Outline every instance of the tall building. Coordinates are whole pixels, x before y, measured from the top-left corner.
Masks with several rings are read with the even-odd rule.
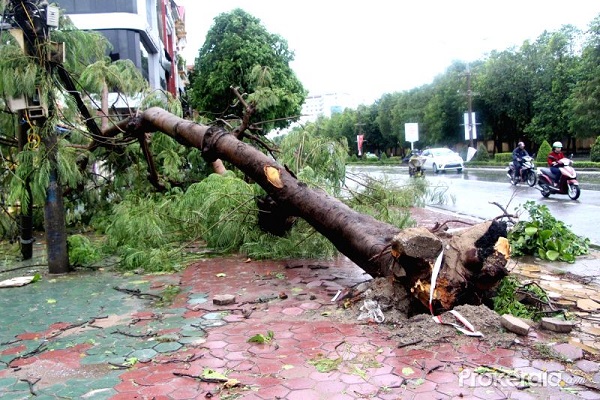
[[[326,117],[330,118],[333,114],[343,112],[344,108],[357,108],[357,103],[351,95],[347,93],[326,93],[328,94],[310,95],[306,98],[302,108],[302,115],[301,122],[311,122],[316,120],[320,116]]]
[[[113,60],[130,59],[142,73],[153,89],[163,89],[177,97],[183,92],[187,74],[181,53],[186,42],[185,25],[185,11],[172,0],[56,0],[57,5],[63,9],[78,29],[97,31],[107,38],[113,47],[109,55]]]

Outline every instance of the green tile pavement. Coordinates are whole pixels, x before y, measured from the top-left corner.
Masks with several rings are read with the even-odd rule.
[[[167,354],[182,349],[186,340],[194,342],[207,334],[203,329],[195,328],[186,339],[179,331],[189,323],[183,316],[188,310],[184,308],[158,308],[146,300],[114,289],[121,288],[138,290],[143,293],[161,294],[159,290],[150,290],[150,280],[139,276],[124,276],[120,274],[103,272],[87,272],[47,278],[19,288],[0,289],[0,304],[2,328],[0,332],[0,399],[34,399],[79,398],[108,399],[116,394],[113,387],[120,382],[119,376],[125,371],[114,366],[125,365],[133,360],[148,361],[160,354]],[[43,346],[46,355],[58,350],[67,351],[75,346],[86,345],[76,362],[81,366],[70,380],[68,376],[56,384],[34,385],[35,396],[31,393],[29,384],[11,376],[14,372],[8,368],[8,363]],[[156,317],[131,326],[133,313],[151,311]],[[61,335],[48,334],[56,323],[54,329],[70,324],[79,326],[63,331]],[[90,378],[80,379],[82,370],[90,371]],[[197,302],[206,301],[206,294],[195,296]],[[161,334],[159,332],[177,330],[178,333]],[[30,334],[21,341],[17,337],[23,334]],[[210,321],[199,319],[198,323],[204,325]],[[114,322],[108,323],[108,316]]]

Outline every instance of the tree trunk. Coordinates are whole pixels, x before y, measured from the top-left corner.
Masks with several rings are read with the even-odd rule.
[[[109,92],[107,84],[105,80],[102,87],[101,96],[101,127],[102,131],[107,131],[109,124],[108,114],[109,116],[109,107],[108,100]]]
[[[68,273],[70,270],[67,246],[67,239],[62,188],[58,182],[57,159],[57,150],[58,146],[56,133],[52,132],[42,139],[47,150],[48,159],[51,164],[49,185],[46,192],[46,200],[44,206],[44,221],[46,236],[49,273],[54,274]]]
[[[443,263],[434,294],[434,308],[448,309],[465,302],[480,302],[486,299],[488,290],[507,274],[506,267],[508,249],[496,244],[506,242],[506,227],[494,222],[477,225],[459,236],[448,238],[440,238],[422,227],[403,230],[353,210],[337,199],[320,190],[314,190],[298,180],[281,165],[252,146],[246,144],[221,128],[203,126],[177,117],[159,108],[151,108],[136,118],[119,124],[121,128],[126,127],[129,131],[142,130],[146,132],[162,131],[184,145],[201,149],[204,158],[210,162],[220,159],[230,162],[251,178],[265,190],[270,198],[287,211],[287,215],[301,217],[333,243],[336,248],[372,276],[390,276],[422,303],[428,306],[432,266],[444,247]]]

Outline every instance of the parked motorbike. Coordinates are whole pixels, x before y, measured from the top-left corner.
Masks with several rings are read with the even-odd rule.
[[[548,197],[552,194],[566,194],[570,199],[575,200],[579,198],[580,194],[580,188],[576,177],[576,173],[573,167],[573,160],[566,158],[556,161],[560,170],[560,177],[553,174],[550,168],[540,168],[538,172],[538,184],[543,197]],[[558,177],[558,184],[555,183],[557,179]]]
[[[410,158],[408,162],[408,168],[409,176],[412,177],[420,177],[424,176],[423,161],[424,161],[420,155],[416,154],[415,154],[410,157]]]
[[[515,176],[516,172],[516,168],[513,161],[509,163],[506,169],[511,184],[516,185],[520,182],[525,182],[531,187],[535,186],[537,179],[536,170],[533,157],[529,156],[525,156],[523,159],[522,165],[519,176]]]

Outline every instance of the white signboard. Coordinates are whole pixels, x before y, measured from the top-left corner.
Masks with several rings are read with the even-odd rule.
[[[476,121],[475,116],[475,112],[471,112],[471,123],[469,126],[468,113],[464,113],[465,138],[465,140],[476,139],[477,139]],[[469,135],[469,127],[471,127],[472,131],[472,136]]]
[[[405,123],[405,140],[412,143],[415,142],[419,141],[418,123]]]

